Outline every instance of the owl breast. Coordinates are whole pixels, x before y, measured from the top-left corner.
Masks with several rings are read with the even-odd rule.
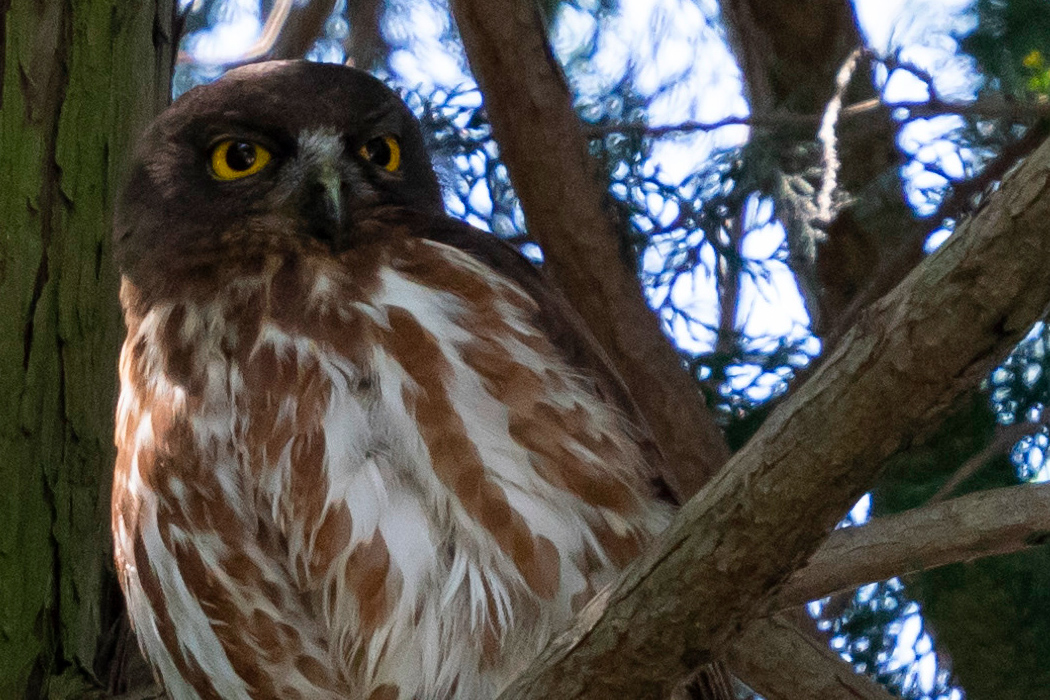
[[[670,512],[648,495],[647,471],[626,418],[598,398],[592,380],[574,371],[535,324],[536,307],[521,289],[460,250],[413,238],[394,247],[346,253],[342,259],[287,254],[267,256],[254,274],[195,297],[149,300],[127,280],[122,293],[129,333],[122,354],[113,517],[118,566],[139,641],[173,697],[433,699],[494,697],[667,522]]]

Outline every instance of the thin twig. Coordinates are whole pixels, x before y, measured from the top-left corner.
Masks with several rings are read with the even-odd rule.
[[[955,472],[927,502],[927,505],[932,505],[944,500],[949,496],[964,482],[974,475],[992,458],[1009,452],[1021,439],[1035,434],[1045,427],[1045,423],[1026,423],[998,426],[994,439],[984,449],[972,456],[958,468]]]
[[[993,183],[998,181],[1023,158],[1040,145],[1050,132],[1050,122],[1040,120],[1025,132],[1021,138],[1003,146],[1000,153],[977,174],[969,179],[961,181],[951,181],[951,193],[940,204],[937,210],[929,219],[933,224],[933,230],[923,232],[923,239],[935,229],[941,227],[946,219],[954,219],[973,205],[973,199],[978,195],[985,192]]]
[[[893,112],[900,109],[907,113],[905,119],[930,118],[955,115],[1005,119],[1016,122],[1050,118],[1050,104],[1015,102],[1008,102],[1004,100],[984,99],[966,103],[949,102],[940,100],[885,103],[877,99],[870,99],[842,107],[839,113],[840,120],[851,119],[877,111]],[[596,138],[615,133],[638,133],[653,137],[660,137],[678,133],[707,132],[730,126],[742,126],[773,129],[788,126],[819,126],[824,116],[820,114],[800,114],[788,112],[772,112],[747,116],[732,116],[713,122],[688,121],[670,125],[653,126],[637,122],[588,126],[584,129],[587,137]]]

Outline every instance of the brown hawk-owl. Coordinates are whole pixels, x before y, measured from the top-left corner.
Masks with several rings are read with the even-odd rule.
[[[159,117],[140,141],[117,219],[115,235],[127,336],[121,355],[112,522],[118,571],[139,643],[172,697],[383,700],[492,699],[665,524],[671,508],[660,499],[645,435],[618,380],[566,305],[527,261],[497,239],[446,216],[418,125],[397,96],[368,74],[340,66],[275,61],[246,67],[184,95]]]

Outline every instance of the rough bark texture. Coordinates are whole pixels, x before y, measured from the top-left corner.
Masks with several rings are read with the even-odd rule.
[[[902,282],[893,292],[872,305],[815,374],[771,415],[753,439],[702,492],[685,506],[658,548],[635,564],[608,595],[585,610],[578,623],[504,694],[504,698],[661,697],[667,680],[712,657],[740,626],[767,611],[772,592],[815,551],[828,532],[878,476],[880,464],[942,418],[954,399],[981,379],[1045,312],[1050,298],[1050,237],[1045,236],[1045,222],[1050,215],[1050,144],[1044,144],[955,236]]]
[[[108,505],[112,460],[112,407],[115,400],[115,366],[121,326],[116,300],[117,278],[109,256],[109,212],[131,138],[167,101],[171,67],[172,2],[127,3],[116,0],[73,2],[0,1],[0,300],[0,542],[0,698],[79,697],[94,685],[98,647],[112,621]]]
[[[532,233],[542,244],[547,268],[611,358],[652,428],[657,442],[674,469],[666,476],[679,493],[692,493],[723,464],[729,452],[694,382],[682,371],[679,356],[662,333],[658,321],[645,302],[633,269],[621,258],[612,220],[604,205],[607,196],[589,154],[563,74],[549,50],[536,3],[519,0],[454,0],[451,4],[473,73],[483,92],[494,132]]]
[[[645,305],[632,271],[621,262],[609,215],[603,207],[604,189],[594,176],[563,77],[547,48],[545,34],[531,3],[462,1],[452,4],[472,67],[484,92],[493,127],[532,230],[544,247],[548,267],[618,366],[670,462],[669,478],[679,494],[692,495],[728,458],[728,448],[658,328],[657,321]],[[820,98],[812,101],[821,104],[838,64],[822,50],[815,53],[831,68],[827,83],[819,85]],[[839,18],[829,32],[839,31],[842,23],[856,35],[849,6],[837,9]],[[821,657],[815,660],[839,673],[842,664]],[[838,40],[844,47],[843,56],[850,50],[849,41]]]
[[[768,700],[891,700],[894,696],[874,680],[858,674],[833,651],[824,640],[802,632],[787,618],[778,615],[754,622],[739,636],[727,655],[727,663],[745,680],[748,685]]]

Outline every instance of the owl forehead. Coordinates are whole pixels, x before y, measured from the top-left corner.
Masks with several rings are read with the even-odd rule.
[[[378,131],[400,133],[417,130],[415,118],[397,95],[380,81],[365,72],[343,66],[281,60],[235,69],[214,83],[193,89],[176,101],[162,117],[162,129],[172,135],[186,134],[195,140],[212,132],[248,126],[255,130],[278,132],[293,139],[305,133],[333,133],[354,134]]]

